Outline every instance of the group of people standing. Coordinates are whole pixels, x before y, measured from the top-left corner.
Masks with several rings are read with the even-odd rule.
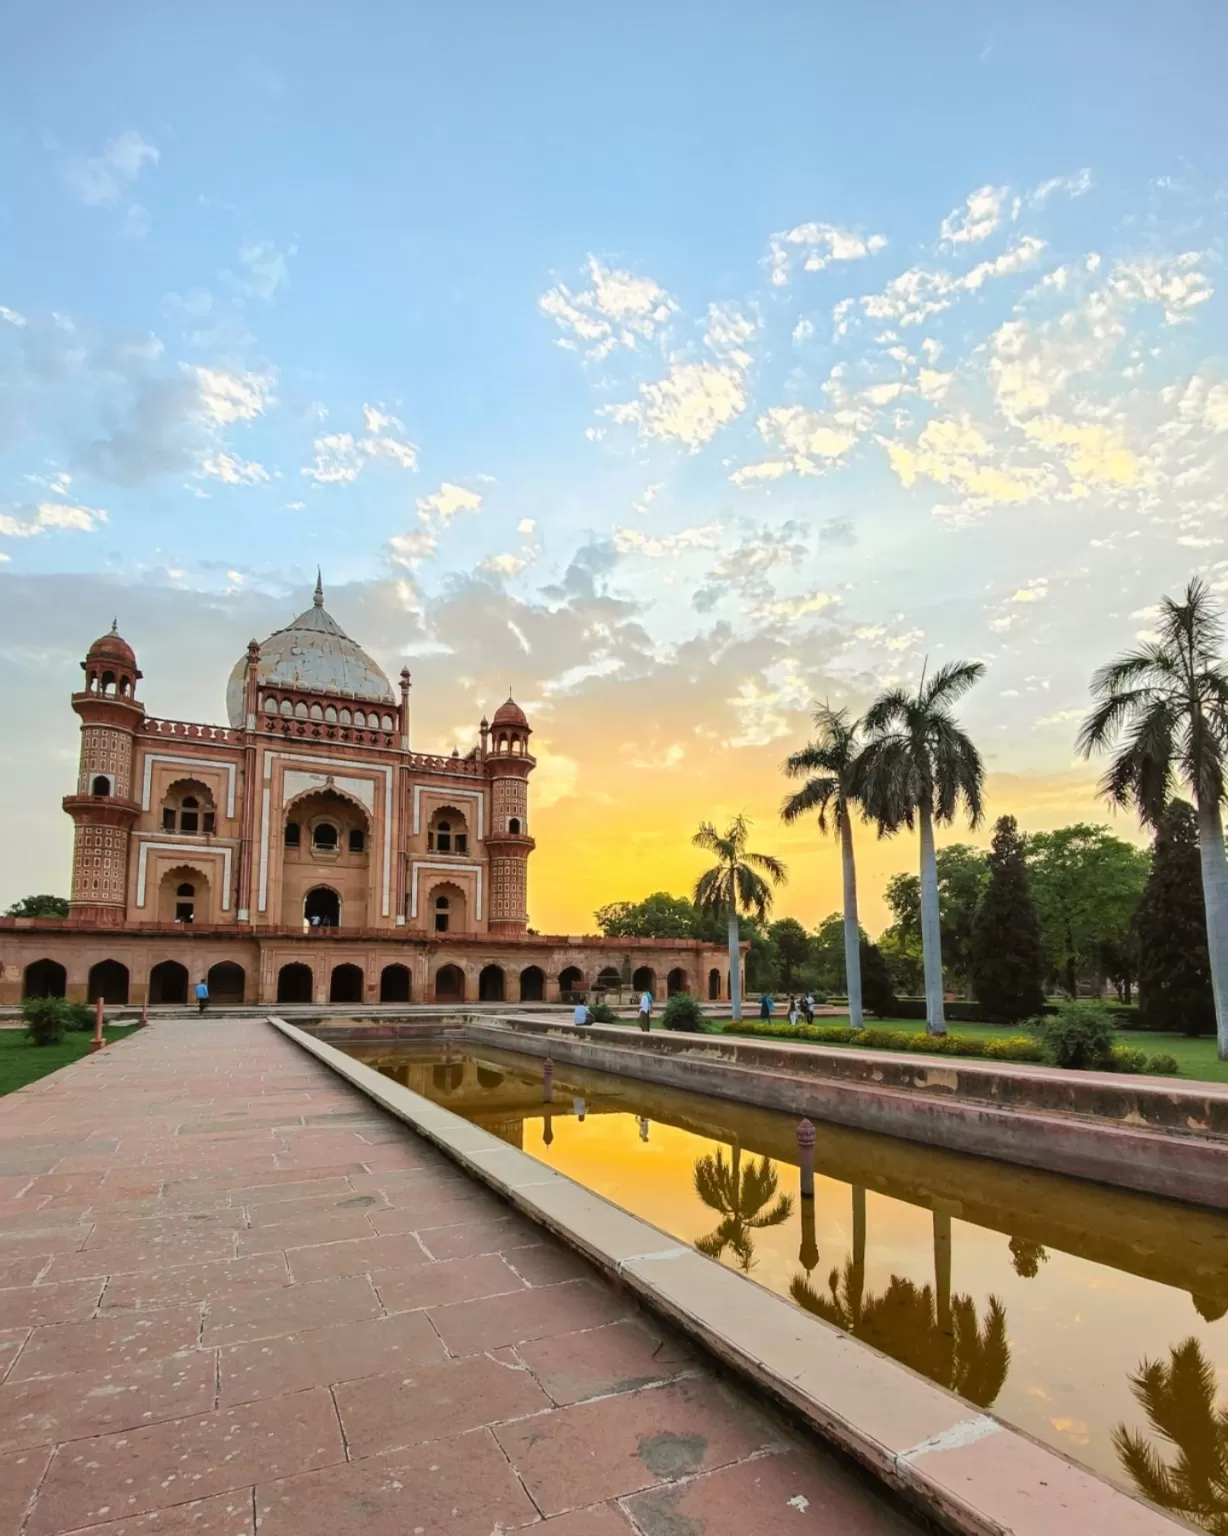
[[[815,1000],[811,992],[798,996],[790,994],[787,1001],[787,1016],[790,1023],[796,1025],[801,1017],[809,1024],[814,1022]],[[772,994],[764,993],[760,997],[759,1016],[761,1020],[770,1020],[773,1016],[776,1001]]]

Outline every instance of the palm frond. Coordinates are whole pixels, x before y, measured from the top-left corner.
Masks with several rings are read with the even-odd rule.
[[[950,705],[967,693],[985,673],[985,664],[980,661],[958,661],[948,663],[938,669],[920,691],[920,698],[926,708],[930,709],[935,705]]]

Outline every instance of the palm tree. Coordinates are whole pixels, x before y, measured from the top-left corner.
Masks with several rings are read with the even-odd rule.
[[[782,885],[787,879],[786,867],[772,856],[749,852],[746,847],[749,825],[744,815],[738,814],[721,835],[710,822],[703,823],[692,839],[693,845],[718,855],[718,863],[698,878],[694,890],[694,902],[699,909],[709,915],[723,914],[727,917],[732,1019],[741,1020],[741,961],[739,945],[739,912],[746,909],[763,921],[772,904],[772,886]],[[758,870],[768,875],[766,881]]]
[[[711,1234],[697,1240],[695,1246],[710,1258],[719,1259],[725,1248],[730,1248],[744,1272],[750,1272],[754,1250],[751,1231],[780,1225],[792,1215],[793,1201],[788,1194],[778,1194],[778,1177],[770,1160],[766,1155],[756,1164],[752,1157],[744,1171],[741,1166],[740,1144],[735,1140],[731,1149],[731,1160],[727,1165],[719,1148],[714,1156],[704,1155],[697,1159],[693,1169],[694,1186],[702,1201],[722,1216],[721,1222]]]
[[[1173,1465],[1164,1460],[1147,1437],[1118,1424],[1112,1438],[1123,1465],[1143,1497],[1200,1525],[1215,1536],[1228,1536],[1228,1406],[1216,1406],[1216,1373],[1192,1336],[1171,1350],[1168,1364],[1144,1358],[1137,1372],[1129,1378],[1132,1391],[1158,1436],[1175,1446],[1179,1456]]]
[[[1228,674],[1219,656],[1224,636],[1223,624],[1204,582],[1191,580],[1180,602],[1166,596],[1160,606],[1159,637],[1112,661],[1095,674],[1091,687],[1099,701],[1080,729],[1077,746],[1085,757],[1102,750],[1115,752],[1101,786],[1104,796],[1117,806],[1134,806],[1145,825],[1157,827],[1178,781],[1189,790],[1197,809],[1202,880],[1220,1059],[1228,1060],[1228,874],[1221,809],[1225,794],[1225,766],[1228,755]]]
[[[783,770],[788,777],[806,779],[802,788],[782,802],[781,817],[790,824],[812,810],[817,811],[819,830],[826,835],[830,827],[840,835],[843,872],[844,947],[850,1023],[853,1028],[863,1027],[860,958],[860,933],[857,905],[856,871],[852,833],[852,807],[857,798],[858,748],[859,721],[847,719],[847,712],[825,705],[813,715],[819,738],[785,760]]]
[[[951,824],[963,802],[972,828],[982,820],[984,767],[977,749],[955,720],[950,707],[984,675],[981,662],[951,662],[939,669],[927,683],[923,677],[915,696],[901,689],[888,690],[869,709],[862,724],[871,737],[861,755],[859,775],[861,798],[867,814],[878,823],[879,836],[920,825],[920,906],[928,1033],[945,1034],[939,900],[934,841],[934,824]]]

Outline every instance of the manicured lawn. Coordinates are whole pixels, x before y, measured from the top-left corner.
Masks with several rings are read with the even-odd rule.
[[[0,1030],[0,1096],[10,1093],[88,1054],[92,1032],[75,1032],[67,1034],[59,1044],[39,1047],[33,1044],[22,1029]],[[108,1042],[123,1038],[139,1026],[109,1026],[104,1026],[104,1036]]]
[[[1228,1082],[1228,1063],[1218,1060],[1215,1038],[1211,1037],[1192,1039],[1169,1033],[1131,1030],[1117,1032],[1117,1040],[1123,1044],[1137,1047],[1149,1053],[1169,1053],[1180,1063],[1179,1077],[1217,1082]],[[1027,1033],[1021,1028],[959,1023],[952,1022],[948,1024],[948,1033],[987,1039],[998,1039]],[[924,1020],[868,1019],[870,1027],[893,1030],[907,1035],[925,1032]],[[825,1015],[816,1017],[815,1024],[845,1025],[848,1021],[847,1015]],[[726,1032],[736,1032],[736,1027],[726,1024]]]

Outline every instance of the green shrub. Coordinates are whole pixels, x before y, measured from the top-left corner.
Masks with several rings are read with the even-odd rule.
[[[680,992],[668,998],[663,1014],[663,1024],[666,1030],[704,1032],[706,1025],[705,1017],[698,1000],[692,994]]]
[[[95,1008],[87,1004],[72,1002],[60,999],[63,1006],[66,1030],[74,1032],[88,1032],[93,1030],[95,1019]]]
[[[1111,1011],[1102,1004],[1085,1004],[1069,1001],[1059,1005],[1055,1013],[1029,1021],[1029,1029],[1042,1045],[1045,1060],[1060,1067],[1074,1069],[1111,1070],[1113,1065],[1114,1021]]]
[[[1035,1040],[1025,1036],[1014,1036],[1006,1039],[986,1041],[985,1056],[990,1059],[1011,1061],[1038,1062],[1043,1060],[1043,1052]]]
[[[617,1022],[617,1015],[611,1006],[602,1000],[590,1006],[589,1010],[593,1022],[606,1024]]]
[[[58,1044],[63,1038],[67,1025],[65,999],[52,997],[26,998],[21,1005],[26,1033],[33,1044],[40,1046]]]
[[[923,1033],[906,1035],[896,1031],[870,1026],[859,1030],[839,1025],[813,1025],[752,1021],[738,1026],[736,1032],[764,1038],[793,1038],[816,1044],[853,1045],[876,1049],[1003,1060],[1040,1062],[1046,1059],[1042,1047],[1034,1038],[1017,1036],[998,1040],[989,1040],[952,1034],[938,1037]]]
[[[1150,1075],[1177,1075],[1180,1071],[1180,1065],[1177,1059],[1169,1053],[1163,1052],[1148,1056],[1145,1070]]]
[[[1112,1070],[1123,1073],[1140,1074],[1148,1070],[1148,1054],[1140,1048],[1123,1045],[1113,1045],[1111,1055]]]

